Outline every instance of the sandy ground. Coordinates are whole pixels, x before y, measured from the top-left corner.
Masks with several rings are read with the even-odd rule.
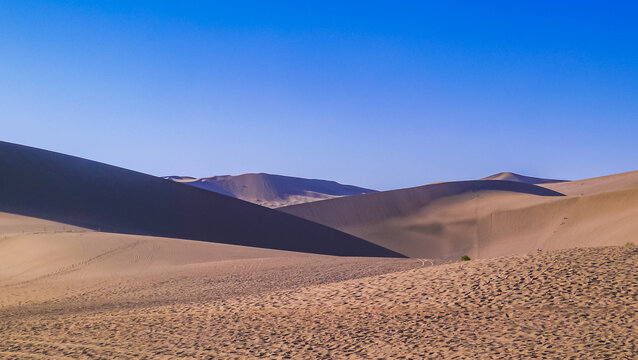
[[[425,187],[423,207],[414,194],[398,191],[390,198],[375,193],[397,207],[365,208],[368,213],[357,213],[356,207],[346,209],[356,218],[364,215],[376,222],[349,226],[381,244],[412,252],[414,259],[342,257],[156,237],[106,233],[0,212],[0,358],[37,359],[74,358],[205,358],[442,359],[542,358],[629,359],[638,358],[638,247],[623,244],[638,241],[638,172],[601,178],[542,185],[568,195],[558,197],[511,191],[471,190],[430,199]],[[473,261],[451,263],[446,259],[467,253]],[[356,201],[337,199],[338,203],[356,205]]]
[[[0,313],[0,357],[13,358],[350,358],[354,359],[405,358],[634,358],[638,353],[638,306],[635,301],[638,296],[638,249],[629,247],[576,249],[424,267],[412,260],[358,259],[312,256],[303,258],[325,261],[305,261],[288,256],[266,260],[251,270],[245,268],[221,269],[207,262],[198,270],[177,271],[168,266],[163,272],[164,282],[153,276],[102,277],[87,284],[63,276],[10,285],[3,279]],[[32,296],[37,292],[48,292],[54,296]],[[66,287],[66,293],[55,292],[58,287]],[[8,289],[12,295],[7,302]]]
[[[64,337],[71,333],[60,330],[43,338],[39,329],[20,327],[33,321],[44,324],[53,319],[72,322],[72,327],[81,326],[75,316],[99,317],[103,315],[146,313],[177,306],[195,307],[250,296],[260,297],[268,293],[343,281],[410,269],[422,266],[424,260],[410,259],[337,257],[174,239],[104,233],[23,216],[0,213],[0,329],[3,339],[0,343],[0,358],[131,357],[157,353],[147,350],[133,354],[129,342],[107,345],[98,350],[101,335],[80,329],[84,340],[74,335],[84,346],[69,343]],[[121,330],[130,325],[128,320],[115,320],[111,318]],[[165,324],[163,331],[174,332],[176,324]],[[178,350],[167,357],[189,357]],[[178,321],[183,315],[172,313],[173,320]],[[168,338],[164,345],[173,348]],[[215,333],[210,333],[211,342]]]
[[[415,259],[394,259],[338,257],[175,239],[102,233],[22,216],[0,213],[0,305],[3,309],[14,308],[24,312],[29,306],[48,306],[54,303],[73,303],[79,300],[83,306],[126,303],[130,305],[177,301],[202,301],[260,292],[264,289],[273,290],[331,282],[417,267],[421,262]],[[25,230],[18,230],[21,224]]]

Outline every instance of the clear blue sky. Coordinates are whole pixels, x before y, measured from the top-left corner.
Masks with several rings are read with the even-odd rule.
[[[638,7],[631,2],[543,1],[332,2],[158,1],[0,1],[0,139],[84,157],[156,175],[177,174],[199,176],[261,172],[327,179],[380,189],[413,186],[435,181],[477,178],[501,171],[516,171],[527,175],[576,179],[638,169]]]

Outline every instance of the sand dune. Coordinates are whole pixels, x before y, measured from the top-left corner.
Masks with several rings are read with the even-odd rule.
[[[418,187],[374,193],[360,196],[327,200],[323,201],[280,208],[279,211],[285,212],[304,217],[311,218],[315,221],[334,227],[342,227],[373,224],[389,218],[408,215],[439,199],[484,191],[501,191],[542,196],[562,196],[561,193],[525,183],[505,181],[479,180],[477,181],[462,181],[431,184]]]
[[[405,270],[421,266],[420,262],[414,259],[339,257],[176,239],[106,233],[13,214],[0,213],[0,343],[0,358],[192,358],[191,349],[175,348],[170,344],[180,339],[186,332],[166,339],[164,332],[180,331],[177,323],[172,330],[165,324],[143,330],[153,332],[158,336],[151,342],[167,348],[160,351],[140,351],[127,342],[109,343],[116,338],[101,331],[123,330],[136,322],[121,318],[122,314],[150,314],[157,310],[177,306],[198,306],[251,296],[260,296],[275,291],[284,291]],[[105,313],[120,317],[114,328],[98,321]],[[74,321],[78,316],[92,318],[97,333]],[[181,312],[169,315],[172,321],[188,320],[193,315]],[[205,342],[210,346],[220,339],[210,331]],[[55,334],[46,334],[48,325],[61,326]],[[189,327],[187,338],[194,338],[200,331]],[[65,325],[50,323],[51,319],[62,321]],[[213,320],[205,315],[201,320]]]
[[[580,196],[591,195],[615,191],[634,189],[638,188],[638,171],[632,171],[634,172],[629,172],[605,176],[581,180],[552,184],[544,184],[541,186],[551,189],[570,195]]]
[[[521,199],[531,198],[554,199],[563,195],[535,185],[518,182],[490,180],[478,180],[432,184],[419,187],[323,201],[280,208],[279,210],[345,231],[411,257],[458,259],[461,255],[471,253],[476,244],[476,227],[473,222],[478,215],[476,203],[476,199],[494,196],[514,196]],[[449,206],[461,202],[460,206]]]
[[[339,197],[363,194],[375,192],[375,190],[367,189],[350,185],[345,185],[332,181],[284,176],[261,173],[255,174],[246,174],[235,176],[217,176],[199,179],[181,176],[170,176],[165,178],[178,182],[237,198],[271,208],[303,203]]]
[[[355,237],[315,223],[216,193],[179,184],[175,182],[96,162],[0,141],[0,167],[4,171],[0,181],[0,211],[37,217],[89,228],[112,232],[180,238],[276,249],[339,255],[364,256],[401,256],[393,252]]]
[[[286,207],[281,210],[339,229],[412,257],[457,259],[462,255],[483,258],[513,254],[525,254],[541,249],[559,249],[583,246],[620,245],[633,240],[638,232],[638,185],[638,172],[595,179],[542,185],[570,196],[540,196],[519,191],[449,191],[436,196],[419,198],[420,193],[434,192],[433,186],[445,187],[456,183],[444,183],[415,188]],[[583,192],[591,194],[581,196]]]
[[[106,233],[13,214],[0,213],[0,307],[25,310],[20,304],[46,304],[63,301],[71,303],[80,301],[86,306],[116,306],[178,301],[198,301],[231,297],[240,294],[256,293],[268,289],[283,289],[289,287],[322,283],[410,268],[420,263],[414,260],[344,257],[337,257],[250,247],[176,239]]]
[[[486,177],[480,180],[503,180],[521,182],[531,184],[538,184],[555,183],[564,182],[567,180],[562,180],[541,178],[526,176],[510,172],[503,172]]]
[[[390,358],[632,358],[638,351],[634,336],[638,309],[634,301],[638,295],[638,250],[633,246],[566,250],[426,267],[416,260],[338,257],[292,253],[202,242],[89,232],[72,234],[54,233],[21,234],[0,243],[0,334],[0,358],[358,358],[367,359]]]
[[[0,178],[0,216],[0,358],[370,358],[633,358],[638,351],[635,335],[638,291],[638,249],[634,246],[596,247],[634,242],[638,233],[638,172],[572,182],[532,184],[523,181],[483,180],[433,184],[415,188],[343,197],[282,208],[280,212],[212,192],[86,160],[0,142],[0,166],[6,175]],[[289,214],[295,214],[357,235],[353,236]],[[455,262],[461,254],[470,254],[472,262]],[[362,256],[366,257],[320,255],[308,252]],[[417,259],[393,258],[399,252]],[[207,241],[196,241],[165,237],[170,235]]]

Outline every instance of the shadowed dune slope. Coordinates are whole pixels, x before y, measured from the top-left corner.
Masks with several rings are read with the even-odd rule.
[[[375,190],[367,189],[350,185],[345,185],[332,181],[284,176],[261,173],[253,173],[234,176],[219,176],[197,179],[191,177],[171,176],[165,178],[200,188],[230,196],[272,208],[321,200],[337,197],[356,195],[375,192]]]
[[[533,177],[521,175],[515,173],[509,172],[500,172],[502,173],[495,174],[482,179],[480,180],[503,180],[521,182],[531,184],[537,184],[554,183],[565,182],[566,180],[549,179]]]
[[[4,175],[0,178],[0,211],[31,216],[104,231],[197,240],[276,249],[337,255],[356,256],[401,256],[391,251],[348,234],[302,219],[233,198],[148,175],[76,157],[4,142],[0,142],[0,167]]]
[[[18,311],[25,310],[19,303],[27,301],[32,305],[45,303],[55,299],[64,299],[75,307],[80,300],[88,306],[128,306],[179,301],[193,302],[231,297],[240,295],[355,278],[402,270],[420,266],[420,262],[410,259],[332,256],[187,240],[101,232],[41,219],[0,212],[0,313],[9,306]]]
[[[638,237],[638,186],[631,188],[638,178],[637,172],[595,179],[544,185],[554,190],[575,193],[574,189],[589,189],[591,194],[562,196],[539,196],[525,192],[487,190],[460,192],[448,192],[424,201],[419,201],[415,190],[400,197],[391,193],[386,200],[386,193],[373,194],[382,200],[354,202],[364,196],[293,206],[282,210],[334,227],[412,257],[457,259],[462,255],[483,258],[513,254],[531,253],[541,249],[558,249],[587,246],[621,245]],[[359,217],[342,219],[342,207],[351,213],[359,213]],[[434,184],[444,186],[455,183]]]
[[[483,191],[501,191],[530,194],[541,196],[562,196],[558,192],[529,184],[516,182],[489,180],[474,180],[431,184],[418,187],[380,192],[365,195],[327,200],[323,201],[280,208],[278,210],[309,219],[336,228],[358,225],[371,225],[390,218],[401,217],[409,215],[438,199],[458,195]]]

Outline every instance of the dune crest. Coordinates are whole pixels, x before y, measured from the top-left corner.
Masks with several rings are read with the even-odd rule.
[[[534,189],[548,189],[569,194],[565,196],[546,196],[547,194],[521,191],[513,187],[509,189],[475,189],[471,191],[442,191],[468,182],[434,184],[416,188],[392,191],[281,208],[280,210],[339,229],[411,257],[457,259],[464,255],[479,258],[530,253],[540,249],[550,250],[586,246],[620,245],[634,240],[638,228],[638,172],[573,182],[548,183],[541,186],[503,180],[479,180],[511,185],[528,186]]]
[[[531,184],[539,184],[556,183],[565,182],[568,180],[562,180],[541,178],[535,177],[526,176],[518,174],[511,172],[502,172],[480,179],[483,180],[503,180],[521,182]]]
[[[189,239],[293,251],[352,256],[402,256],[387,249],[331,228],[303,219],[216,193],[182,185],[172,181],[76,157],[4,142],[0,142],[0,167],[7,176],[0,177],[0,211],[41,218],[97,230],[120,233]]]
[[[542,184],[541,186],[570,195],[581,196],[592,195],[615,191],[633,189],[638,188],[638,171],[632,171],[623,173],[615,174],[592,178],[567,182]]]
[[[340,257],[198,241],[100,232],[41,219],[0,212],[0,313],[8,307],[16,308],[22,300],[29,299],[31,304],[41,304],[56,299],[68,297],[92,306],[102,306],[106,303],[119,305],[124,302],[138,306],[159,302],[188,301],[217,299],[277,289],[342,280],[407,269],[417,266],[419,261],[409,259]]]
[[[234,176],[228,175],[203,178],[194,178],[186,176],[169,176],[164,178],[240,199],[264,206],[273,208],[345,196],[357,195],[375,192],[375,190],[367,189],[350,185],[345,185],[332,181],[294,177],[261,173],[252,173]]]

